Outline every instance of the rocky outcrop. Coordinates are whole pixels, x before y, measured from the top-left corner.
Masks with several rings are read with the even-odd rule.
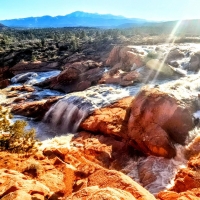
[[[101,61],[100,63],[99,63],[92,60],[86,60],[88,61],[76,62],[70,63],[70,62],[64,65],[63,68],[63,69],[67,69],[69,67],[74,68],[81,71],[82,73],[87,71],[87,70],[99,67],[103,66],[102,65]]]
[[[105,187],[107,188],[100,188],[97,186],[93,186],[85,188],[73,194],[66,199],[69,200],[85,199],[90,200],[98,200],[104,198],[102,199],[109,200],[114,200],[118,199],[123,200],[136,200],[136,198],[128,192],[126,191],[115,188]]]
[[[24,91],[28,92],[32,92],[36,90],[32,87],[30,86],[22,85],[24,86],[17,86],[11,87],[11,89],[9,90],[13,91],[17,91],[26,92]]]
[[[26,176],[21,173],[14,170],[2,169],[0,169],[0,197],[2,200],[17,199],[25,199],[30,200],[34,198],[38,199],[42,199],[50,197],[50,189],[46,186],[38,181],[34,180],[29,180]]]
[[[20,62],[15,65],[11,68],[8,70],[11,72],[15,75],[28,72],[40,72],[47,71],[58,70],[59,68],[59,63],[57,62],[45,62],[37,61],[35,62]]]
[[[117,136],[128,141],[130,145],[148,155],[153,155],[167,157],[169,158],[175,156],[176,152],[173,143],[184,143],[189,131],[193,128],[192,116],[185,105],[174,97],[157,89],[145,88],[139,93],[135,99],[131,97],[124,98],[113,104],[107,107],[95,110],[89,117],[84,120],[80,126],[83,129],[91,132]]]
[[[181,59],[185,56],[183,52],[178,48],[176,48],[171,50],[167,53],[167,56],[165,61],[168,63],[170,63],[172,61],[176,60]]]
[[[104,69],[96,66],[100,66],[100,64],[91,61],[87,61],[87,62],[78,63],[74,63],[66,68],[66,69],[57,76],[46,80],[43,82],[36,84],[38,86],[52,89],[59,90],[63,91],[67,93],[77,91],[82,91],[93,85],[95,85],[102,76]]]
[[[200,192],[199,188],[194,189],[190,190],[189,190],[185,192],[179,192],[181,193],[170,191],[165,191],[161,192],[157,195],[157,199],[160,200],[184,200],[182,199],[187,200],[199,200],[200,196]]]
[[[122,46],[115,46],[112,50],[106,62],[106,65],[110,66],[115,68],[117,65],[120,66],[120,69],[126,71],[130,71],[133,66],[137,67],[141,67],[143,64],[143,60],[144,54],[139,52],[134,52],[132,49],[132,47]]]
[[[13,114],[36,118],[36,119],[41,120],[45,114],[54,103],[58,101],[58,100],[63,97],[51,97],[51,98],[44,100],[37,101],[33,101],[29,102],[30,101],[15,104],[11,104],[11,111]],[[19,99],[22,100],[27,100],[25,99]],[[16,103],[16,100],[15,101]]]
[[[183,144],[188,134],[188,131],[192,129],[193,127],[192,117],[189,111],[185,105],[177,100],[176,98],[166,93],[162,92],[157,89],[144,88],[137,96],[133,101],[131,108],[131,112],[128,124],[128,136],[131,141],[131,144],[136,148],[143,151],[144,153],[159,156],[163,156],[169,158],[175,156],[175,149],[172,143],[172,141]]]
[[[151,200],[155,200],[154,196],[141,186],[123,173],[107,169],[115,161],[125,161],[125,157],[123,153],[124,149],[121,142],[114,140],[113,138],[101,136],[93,136],[90,134],[83,132],[75,137],[71,136],[65,136],[44,142],[39,151],[34,153],[34,155],[26,154],[26,156],[20,156],[6,152],[0,152],[0,158],[2,162],[0,163],[1,177],[0,194],[2,199],[24,199],[22,198],[29,199],[33,198],[42,199],[84,199],[101,199],[103,194],[104,199],[128,199]]]
[[[200,68],[200,51],[193,53],[193,55],[191,57],[188,69],[192,71],[198,71]]]
[[[133,99],[133,97],[126,97],[107,107],[95,110],[94,113],[85,120],[83,122],[80,126],[80,128],[81,128],[88,131],[96,133],[101,133],[109,135],[113,135],[117,136],[121,138],[128,138],[127,131],[128,131],[127,127],[129,116],[130,105]]]
[[[113,76],[112,71],[111,69],[109,72],[105,73],[104,74],[99,82],[101,84],[115,84],[123,86],[127,86],[132,85],[135,83],[133,82],[138,82],[140,79],[140,74],[138,72],[134,71],[128,72],[120,71],[120,70],[115,73]]]

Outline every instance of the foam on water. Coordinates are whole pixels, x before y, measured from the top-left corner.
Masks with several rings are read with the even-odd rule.
[[[19,83],[23,82],[28,85],[33,85],[33,84],[41,82],[48,78],[50,78],[58,75],[61,71],[59,70],[52,70],[54,71],[44,72],[40,72],[34,73],[36,72],[30,72],[19,74],[18,74],[11,79],[11,82],[14,83]]]
[[[132,159],[127,163],[127,166],[121,171],[123,172],[129,176],[134,180],[139,183],[148,190],[154,195],[161,191],[171,187],[174,183],[173,181],[175,177],[177,171],[181,168],[187,167],[186,166],[187,161],[184,157],[184,147],[180,145],[176,145],[177,154],[175,158],[169,159],[165,159],[167,158],[153,156],[143,157],[138,158],[138,160]]]
[[[38,72],[36,77],[34,77],[25,82],[25,84],[32,85],[36,83],[42,82],[43,81],[47,79],[48,78],[50,78],[58,75],[61,71],[59,70],[53,70],[55,71],[43,72]]]

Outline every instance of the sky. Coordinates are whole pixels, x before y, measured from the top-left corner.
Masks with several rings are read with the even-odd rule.
[[[140,18],[149,20],[164,21],[174,20],[189,19],[200,19],[200,0],[0,0],[0,20],[9,19],[23,18],[28,17],[35,17],[47,15],[54,16],[61,15],[65,15],[71,13],[75,11],[82,11],[91,13],[108,14],[121,15],[130,18]]]

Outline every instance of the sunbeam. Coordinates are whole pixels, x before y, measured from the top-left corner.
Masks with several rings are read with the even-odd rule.
[[[179,20],[176,24],[171,33],[165,42],[166,43],[170,45],[171,46],[173,46],[176,40],[176,34],[182,22],[182,20]],[[150,82],[153,83],[154,83],[158,76],[160,72],[163,67],[168,56],[170,51],[169,50],[167,54],[166,52],[166,54],[159,65],[158,64],[158,69],[155,71],[157,71],[152,81]],[[160,58],[161,57],[157,58],[160,59]],[[152,74],[151,72],[150,76]]]

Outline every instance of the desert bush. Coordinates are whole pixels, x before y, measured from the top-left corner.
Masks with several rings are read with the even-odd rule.
[[[35,147],[36,142],[35,135],[35,131],[34,129],[26,130],[26,128],[27,122],[20,120],[19,120],[12,124],[10,122],[11,115],[7,109],[1,106],[0,107],[0,150],[3,151],[7,151],[15,153],[21,153],[30,152],[34,150],[35,150],[36,146]]]

